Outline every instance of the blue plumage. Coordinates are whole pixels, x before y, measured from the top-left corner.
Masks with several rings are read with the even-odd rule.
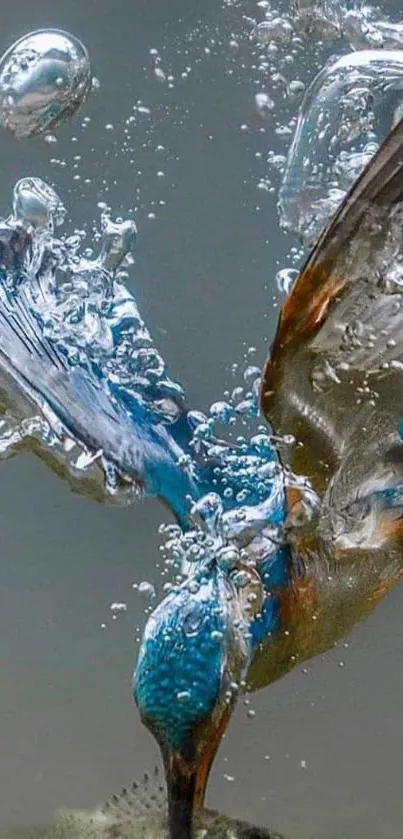
[[[230,612],[225,597],[229,590],[222,574],[215,569],[206,576],[195,575],[176,591],[167,596],[153,614],[147,625],[144,635],[134,680],[134,691],[137,703],[143,717],[152,722],[154,733],[177,749],[186,743],[196,723],[206,718],[211,714],[221,690],[222,663],[225,657],[228,639]]]

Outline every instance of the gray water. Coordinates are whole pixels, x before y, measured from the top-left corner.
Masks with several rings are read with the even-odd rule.
[[[61,131],[55,146],[1,136],[0,211],[6,213],[13,183],[25,174],[53,180],[77,224],[96,215],[96,202],[104,197],[102,177],[112,186],[108,198],[117,212],[136,206],[136,187],[141,186],[138,253],[133,278],[140,308],[175,376],[184,383],[193,407],[206,408],[232,381],[230,369],[250,344],[256,346],[259,363],[263,360],[276,320],[274,275],[291,243],[278,231],[274,197],[255,189],[265,165],[253,153],[269,149],[273,138],[256,130],[252,80],[242,52],[237,60],[227,59],[231,16],[239,22],[246,5],[233,9],[211,0],[189,4],[183,0],[68,0],[15,0],[3,12],[1,49],[29,30],[50,25],[65,28],[82,38],[90,51],[102,90],[84,109],[92,120],[83,136],[80,117]],[[68,488],[31,457],[22,456],[0,464],[0,598],[0,824],[34,824],[46,820],[55,808],[93,806],[158,760],[155,744],[141,726],[131,698],[130,680],[137,650],[136,637],[145,620],[144,603],[132,592],[131,583],[154,579],[159,552],[158,524],[167,516],[155,502],[125,510],[109,509],[70,495]],[[213,768],[208,805],[277,829],[289,839],[360,839],[365,836],[395,839],[402,837],[403,797],[401,793],[403,601],[400,587],[343,646],[250,699],[256,717],[249,719],[241,703]],[[120,152],[121,133],[103,128],[129,116],[138,98],[157,112],[152,136],[146,127],[134,135],[134,165]],[[153,75],[149,49],[160,49],[163,67],[188,47],[192,73],[169,94]],[[82,174],[93,178],[93,185],[72,189],[71,172],[49,163],[51,157],[69,160],[83,153]],[[114,601],[128,602],[128,612],[112,622],[109,606]],[[168,159],[155,153],[158,143],[169,149]],[[117,154],[104,157],[113,139],[117,141]],[[166,200],[165,206],[151,206],[153,200]]]

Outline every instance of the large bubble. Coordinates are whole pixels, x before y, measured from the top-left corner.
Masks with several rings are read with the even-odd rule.
[[[71,116],[83,102],[91,87],[91,69],[89,57],[85,47],[77,38],[65,32],[50,29],[36,31],[25,36],[15,43],[3,56],[0,61],[0,124],[11,131],[19,138],[39,136],[54,130],[65,118]]]
[[[299,233],[305,243],[312,243],[335,211],[346,193],[368,162],[399,116],[403,101],[403,51],[367,50],[352,53],[327,64],[319,73],[307,91],[302,104],[293,140],[288,155],[282,184],[279,194],[279,209],[281,223],[285,228]]]

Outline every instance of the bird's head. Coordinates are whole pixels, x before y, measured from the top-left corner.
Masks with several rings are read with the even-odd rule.
[[[248,661],[248,642],[239,599],[229,576],[213,564],[204,575],[200,572],[193,576],[165,598],[149,618],[143,638],[134,679],[134,696],[144,723],[154,735],[161,749],[167,782],[171,839],[191,839],[193,809],[202,804],[212,762],[236,701],[239,683]]]

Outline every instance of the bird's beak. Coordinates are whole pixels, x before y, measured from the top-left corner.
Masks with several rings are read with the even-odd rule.
[[[169,824],[169,831],[170,839],[191,839],[194,808],[202,803],[204,795],[204,789],[198,793],[197,786],[197,767],[195,761],[187,759],[175,752],[168,756],[166,763],[166,774],[168,798]]]
[[[165,753],[164,760],[167,786],[170,834],[170,839],[191,839],[194,810],[203,806],[207,784],[212,763],[225,730],[231,713],[231,707],[227,705],[221,716],[219,723],[213,731],[213,736],[209,737],[203,750],[198,750],[198,757],[188,757],[176,751]]]

